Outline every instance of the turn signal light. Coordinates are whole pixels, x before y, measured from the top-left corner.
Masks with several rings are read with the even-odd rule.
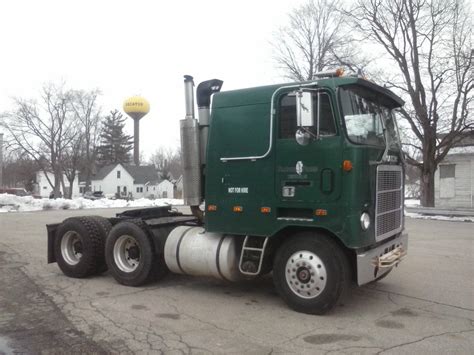
[[[342,167],[344,171],[348,172],[352,170],[353,166],[351,161],[349,160],[344,160],[343,163]]]
[[[271,208],[269,207],[261,207],[261,213],[266,214],[270,213],[271,212]]]
[[[327,210],[325,209],[316,209],[315,211],[315,215],[318,216],[326,216],[327,214]]]
[[[208,205],[208,211],[212,212],[217,210],[217,206],[215,205]]]
[[[237,212],[238,213],[243,212],[243,207],[241,206],[233,206],[233,212]]]

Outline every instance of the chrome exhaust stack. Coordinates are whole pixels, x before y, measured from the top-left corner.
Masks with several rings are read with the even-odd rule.
[[[205,81],[199,84],[197,88],[197,97],[199,120],[196,120],[194,113],[194,96],[193,92],[194,84],[193,77],[188,75],[184,75],[186,117],[180,121],[183,174],[183,198],[186,205],[191,206],[192,211],[198,218],[202,219],[202,211],[199,210],[199,206],[203,201],[203,167],[206,163],[206,153],[209,129],[211,123],[210,108],[211,95],[220,91],[223,81],[216,79]]]
[[[189,206],[199,206],[203,200],[202,195],[202,180],[200,156],[199,124],[194,115],[194,99],[193,90],[194,84],[192,76],[184,75],[186,115],[184,119],[180,121],[181,145],[183,172],[183,195],[184,203]]]

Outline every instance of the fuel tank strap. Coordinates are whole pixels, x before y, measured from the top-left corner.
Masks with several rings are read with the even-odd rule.
[[[224,280],[229,281],[224,275],[221,270],[220,265],[220,252],[222,244],[226,236],[227,235],[223,235],[220,239],[217,247],[216,256],[216,267],[219,274]]]
[[[190,227],[182,233],[177,244],[176,251],[176,261],[178,266],[182,273],[186,275],[186,273],[183,269],[180,262],[180,256],[179,258],[180,251],[180,247],[181,243],[185,236],[193,227]]]

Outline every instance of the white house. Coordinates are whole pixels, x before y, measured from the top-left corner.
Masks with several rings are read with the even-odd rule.
[[[50,184],[49,181],[54,184],[54,175],[48,171],[46,178],[46,174],[42,171],[38,171],[36,174],[36,180],[35,193],[45,198],[49,197],[53,189]],[[76,178],[73,182],[72,193],[72,198],[81,196],[79,189],[79,183],[78,174],[76,174]],[[62,196],[66,196],[70,188],[69,182],[64,174],[63,177],[65,184],[66,191],[63,191],[62,185],[60,189]]]
[[[140,198],[144,197],[151,198],[160,198],[167,194],[167,198],[173,198],[173,189],[169,190],[168,183],[172,185],[168,180],[160,181],[158,174],[154,166],[140,166],[121,164],[119,163],[105,166],[98,171],[93,177],[91,181],[91,185],[92,191],[102,191],[106,197],[110,197],[114,196]]]
[[[474,132],[466,134],[466,136],[460,144],[452,149],[439,165],[435,175],[435,206],[445,208],[474,208]]]
[[[439,166],[435,174],[435,206],[449,208],[474,208],[474,145],[473,147],[457,148],[452,148],[450,152]]]

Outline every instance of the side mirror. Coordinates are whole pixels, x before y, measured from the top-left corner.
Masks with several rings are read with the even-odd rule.
[[[298,127],[312,127],[314,124],[314,115],[313,100],[312,93],[307,91],[299,91],[296,96],[297,116],[297,123]]]

